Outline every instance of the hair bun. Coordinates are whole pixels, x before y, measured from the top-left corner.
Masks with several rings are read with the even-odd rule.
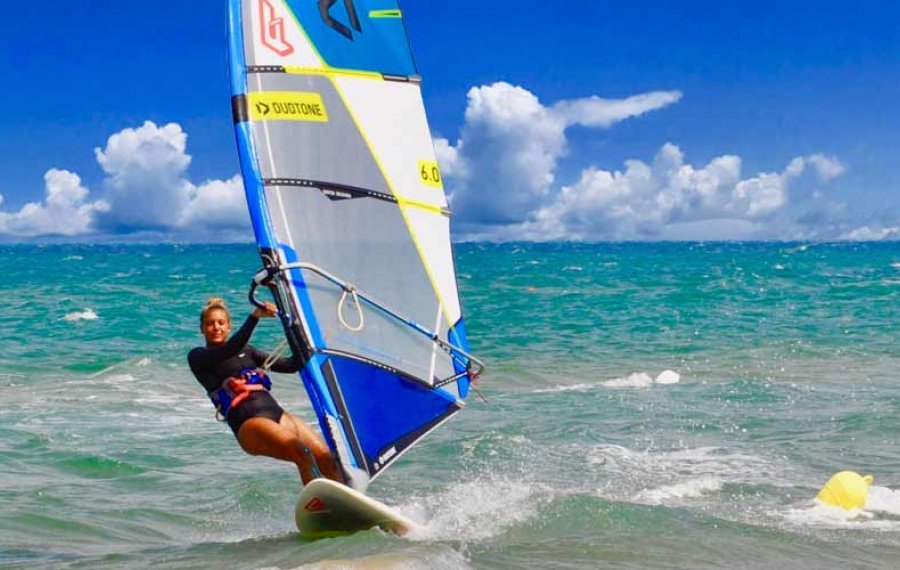
[[[230,323],[230,312],[223,298],[216,297],[212,297],[207,299],[206,303],[200,313],[200,322],[202,326],[206,317],[207,313],[215,309],[221,310],[225,312]]]

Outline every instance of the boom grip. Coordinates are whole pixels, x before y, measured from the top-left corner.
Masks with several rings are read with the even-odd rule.
[[[262,269],[254,275],[248,295],[249,302],[256,307],[265,310],[266,306],[261,302],[257,300],[255,294],[258,287],[262,285],[267,286],[277,274],[277,268],[266,267]]]

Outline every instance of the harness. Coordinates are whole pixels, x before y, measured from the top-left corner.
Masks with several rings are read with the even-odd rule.
[[[264,370],[247,368],[242,370],[238,376],[226,379],[218,389],[208,393],[208,395],[216,409],[216,420],[225,421],[230,410],[236,407],[248,399],[253,392],[266,391],[271,391],[272,385],[271,381]]]

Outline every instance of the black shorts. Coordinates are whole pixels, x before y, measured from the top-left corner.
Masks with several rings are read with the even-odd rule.
[[[237,435],[242,424],[249,419],[257,417],[261,417],[270,419],[278,423],[282,418],[284,411],[268,391],[259,391],[251,393],[250,397],[233,408],[229,410],[226,420],[235,435]]]

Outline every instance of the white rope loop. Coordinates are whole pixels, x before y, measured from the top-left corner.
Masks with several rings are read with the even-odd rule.
[[[354,287],[343,287],[343,290],[337,309],[338,318],[341,324],[351,332],[358,332],[362,331],[365,325],[365,320],[361,304],[356,291]],[[355,304],[358,317],[358,324],[355,326],[351,326],[345,319],[343,313],[343,309],[348,293],[351,295]]]

